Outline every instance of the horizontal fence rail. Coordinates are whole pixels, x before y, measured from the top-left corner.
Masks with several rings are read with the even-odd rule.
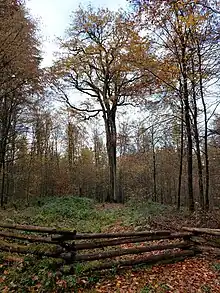
[[[113,267],[117,267],[132,266],[143,264],[155,264],[159,262],[168,261],[173,261],[171,262],[182,260],[186,258],[195,256],[195,254],[196,254],[194,250],[190,249],[191,250],[186,250],[178,252],[173,252],[172,255],[169,252],[164,254],[147,256],[148,257],[143,256],[141,259],[123,260],[105,263],[106,264],[96,265],[91,268],[86,269],[85,271],[89,271],[90,272],[98,270],[102,270],[109,269]]]
[[[75,246],[77,251],[82,250],[89,249],[102,248],[110,246],[115,246],[125,244],[133,243],[144,242],[160,240],[164,240],[169,239],[171,240],[179,238],[188,238],[193,234],[184,232],[183,233],[167,234],[169,235],[159,236],[160,235],[156,236],[152,235],[151,237],[147,236],[148,237],[141,237],[125,238],[113,240],[106,240],[99,242],[85,243],[76,244]]]
[[[213,249],[218,245],[202,237],[204,235],[216,237],[220,236],[220,229],[193,228],[189,227],[183,227],[180,232],[176,233],[169,231],[147,231],[116,233],[77,233],[75,229],[71,231],[52,228],[26,225],[6,224],[2,223],[0,226],[0,250],[6,252],[22,254],[32,254],[38,257],[50,257],[60,259],[62,264],[68,264],[74,267],[79,262],[90,262],[97,261],[99,263],[85,270],[90,270],[107,269],[113,266],[119,267],[128,266],[145,263],[150,264],[160,261],[174,261],[177,259],[183,259],[187,257],[191,257],[206,250]],[[139,254],[142,256],[137,259],[118,259],[118,257],[133,255]],[[38,248],[38,244],[45,244],[45,252]],[[107,258],[108,262],[102,263]],[[167,239],[172,243],[166,243]],[[130,245],[126,248],[122,245]],[[116,250],[114,246],[119,246]],[[151,244],[152,240],[156,242]],[[115,259],[110,262],[109,259]],[[178,240],[174,243],[171,241]],[[42,235],[34,235],[39,233]],[[155,250],[157,255],[154,255]]]
[[[178,244],[158,245],[156,245],[144,247],[131,248],[125,249],[121,249],[113,251],[100,253],[94,254],[79,255],[75,257],[75,260],[78,261],[88,261],[104,259],[108,258],[112,258],[120,256],[122,256],[130,254],[138,254],[142,253],[147,252],[162,250],[177,248],[189,248],[189,244],[186,242],[182,242]]]
[[[72,231],[65,230],[61,230],[54,228],[43,227],[37,226],[25,225],[7,224],[0,224],[0,228],[5,228],[19,230],[27,231],[31,232],[40,233],[54,234],[69,235],[74,235],[76,234],[76,230]]]

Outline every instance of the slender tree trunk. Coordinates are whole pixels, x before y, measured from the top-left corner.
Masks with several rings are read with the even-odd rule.
[[[7,182],[7,186],[5,194],[5,203],[7,204],[9,197],[9,195],[11,200],[13,203],[15,192],[15,170],[14,166],[15,164],[16,146],[16,137],[17,137],[16,133],[17,117],[17,113],[15,112],[13,116],[12,123],[11,128],[12,126],[12,132],[10,146],[11,144],[10,157],[10,161],[11,162],[7,163],[6,169],[7,176],[6,180]]]
[[[94,140],[94,149],[95,165],[95,199],[101,202],[101,200],[99,196],[98,179],[98,175],[99,161],[98,156],[97,139],[97,133],[95,133]]]
[[[30,188],[32,172],[32,168],[34,153],[34,142],[32,142],[32,143],[29,156],[28,164],[27,171],[28,169],[28,174],[26,184],[27,184],[26,191],[26,202],[29,207],[30,199]]]
[[[7,204],[9,199],[10,191],[10,187],[12,186],[12,182],[11,178],[9,174],[10,174],[10,163],[7,163],[6,166],[6,176],[5,191],[5,199],[4,201],[7,206]],[[11,168],[11,170],[11,175],[13,172]]]
[[[204,207],[204,196],[203,177],[203,172],[201,155],[200,144],[199,134],[198,127],[198,120],[197,122],[198,114],[197,106],[196,95],[195,82],[193,78],[192,81],[192,87],[193,113],[194,131],[194,135],[196,147],[196,152],[198,168],[199,186],[199,193],[200,205],[203,211]],[[194,62],[192,59],[192,75],[194,78],[195,74],[194,66]]]
[[[203,107],[204,115],[204,123],[205,129],[204,138],[204,142],[205,162],[205,205],[205,209],[208,210],[209,210],[209,165],[208,146],[208,125],[207,112],[206,105],[204,97],[203,86],[202,67],[202,58],[199,45],[198,46],[198,50],[199,68],[199,77],[200,93]]]
[[[200,145],[198,133],[197,134],[198,130],[196,126],[195,129],[195,136],[196,148],[196,152],[198,168],[199,186],[199,193],[200,205],[203,210],[204,208],[204,195],[203,178],[202,161],[201,156]]]
[[[156,155],[155,151],[154,136],[154,128],[152,125],[152,132],[151,136],[152,142],[152,148],[153,164],[153,201],[156,202],[157,200],[157,190],[156,173]]]
[[[4,199],[5,181],[5,169],[6,165],[5,163],[6,157],[7,139],[6,132],[5,134],[3,129],[2,134],[2,138],[0,144],[0,173],[2,181],[1,184],[0,196],[1,200],[1,207],[5,206],[4,205]]]
[[[4,197],[5,181],[5,177],[6,159],[8,140],[10,131],[12,115],[12,111],[8,113],[8,106],[6,97],[3,99],[4,103],[4,107],[0,123],[1,124],[0,135],[0,174],[2,177],[2,184],[0,193],[1,203],[1,207],[3,207],[4,203]]]
[[[68,167],[70,182],[71,188],[71,192],[73,195],[74,191],[75,182],[74,165],[75,148],[74,141],[74,129],[72,124],[69,120],[67,129],[68,143]]]
[[[190,212],[194,212],[195,208],[194,204],[193,183],[193,144],[191,128],[190,111],[189,97],[188,84],[188,58],[187,54],[188,36],[186,33],[185,27],[180,20],[179,13],[181,14],[181,17],[184,16],[181,10],[180,12],[177,4],[177,7],[174,2],[175,8],[175,13],[177,24],[180,29],[177,34],[179,38],[181,49],[178,53],[178,58],[180,67],[183,93],[184,114],[186,128],[187,142],[187,161],[188,193],[188,206]]]
[[[189,96],[188,90],[187,75],[187,69],[186,62],[185,49],[183,46],[182,51],[182,66],[183,86],[183,99],[184,105],[185,119],[187,138],[187,154],[188,174],[188,200],[189,208],[190,212],[193,212],[195,208],[194,205],[193,184],[193,154],[192,149],[193,151],[193,145],[191,129],[190,113]]]
[[[185,100],[185,115],[187,134],[187,154],[188,172],[188,195],[189,209],[192,213],[194,210],[194,204],[193,185],[193,165],[192,146],[191,127],[190,120],[189,107],[188,100],[189,99]]]
[[[103,200],[101,197],[100,186],[100,173],[99,173],[101,165],[100,167],[100,165],[99,154],[100,156],[99,142],[97,129],[95,129],[94,132],[94,150],[95,168],[95,199],[99,201],[100,202],[104,201]]]
[[[124,203],[124,199],[123,184],[123,173],[121,168],[120,166],[118,173],[119,173],[118,176],[118,191],[119,195],[118,193],[119,201],[122,203]]]
[[[182,100],[181,103],[181,130],[180,147],[180,163],[179,168],[178,185],[177,203],[177,210],[180,210],[181,202],[181,190],[182,182],[183,164],[183,159],[184,141],[184,119],[183,121],[184,110]]]
[[[1,171],[2,171],[2,177],[1,192],[1,207],[5,206],[4,205],[4,199],[5,183],[5,177],[6,173],[5,170],[6,172],[5,163],[3,160]]]

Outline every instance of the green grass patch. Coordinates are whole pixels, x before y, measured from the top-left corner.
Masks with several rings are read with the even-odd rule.
[[[122,226],[136,226],[140,225],[147,220],[149,216],[159,215],[165,211],[167,207],[151,202],[145,203],[129,202],[121,208],[102,210],[96,210],[96,204],[93,200],[86,198],[82,198],[70,196],[65,197],[52,197],[41,200],[41,206],[38,207],[37,200],[32,203],[32,206],[26,208],[22,208],[18,210],[10,209],[1,212],[0,221],[11,223],[28,224],[32,225],[47,226],[72,230],[76,229],[79,232],[100,232],[105,230],[110,225],[111,225],[120,219]]]

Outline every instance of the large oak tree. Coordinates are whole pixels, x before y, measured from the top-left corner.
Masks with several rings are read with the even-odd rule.
[[[118,107],[128,105],[133,102],[131,97],[150,81],[150,73],[139,69],[139,63],[144,62],[150,66],[153,58],[150,53],[150,46],[145,37],[140,35],[140,27],[137,21],[133,19],[132,15],[128,14],[124,11],[112,12],[107,9],[99,9],[96,11],[90,7],[86,10],[80,8],[75,13],[68,30],[67,37],[60,42],[61,46],[62,54],[53,69],[56,73],[55,87],[60,95],[72,109],[83,114],[86,119],[102,114],[106,135],[106,143],[108,156],[110,181],[109,196],[109,200],[120,201],[117,190],[116,163],[116,141],[117,137],[116,122],[116,116]],[[83,101],[78,108],[70,99],[71,94],[70,89],[75,89],[89,98]]]

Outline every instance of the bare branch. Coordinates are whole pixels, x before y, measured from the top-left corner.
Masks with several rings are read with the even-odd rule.
[[[72,109],[80,112],[95,113],[90,117],[94,117],[97,116],[101,111],[102,113],[102,109],[94,109],[84,108],[80,108],[75,106],[69,101],[69,97],[68,96],[62,88],[57,86],[56,84],[55,86],[58,90],[58,91],[62,93],[62,97],[67,105]]]

